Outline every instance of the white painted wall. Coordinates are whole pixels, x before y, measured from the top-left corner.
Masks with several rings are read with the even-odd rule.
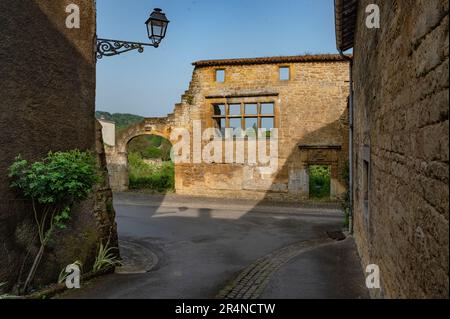
[[[99,119],[99,121],[102,126],[102,134],[104,143],[110,146],[115,146],[115,123],[107,120]]]

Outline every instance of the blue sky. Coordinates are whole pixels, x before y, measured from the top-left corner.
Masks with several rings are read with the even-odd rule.
[[[179,102],[181,96],[188,87],[193,68],[191,63],[197,60],[210,59],[288,55],[310,53],[336,53],[335,45],[333,0],[141,0],[97,0],[98,37],[133,41],[148,42],[147,34],[144,23],[155,6],[162,8],[170,21],[166,37],[158,50],[149,46],[144,53],[130,52],[120,56],[105,57],[97,63],[97,110],[119,113],[131,113],[146,116],[164,116],[172,111],[175,103]]]

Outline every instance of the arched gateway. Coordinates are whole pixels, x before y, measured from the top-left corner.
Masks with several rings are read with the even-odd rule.
[[[128,190],[129,184],[128,159],[128,144],[133,138],[144,135],[155,135],[160,136],[170,141],[170,136],[172,129],[172,124],[168,117],[162,118],[147,118],[140,122],[130,127],[117,136],[115,146],[107,146],[106,149],[111,188],[115,191],[124,191]]]

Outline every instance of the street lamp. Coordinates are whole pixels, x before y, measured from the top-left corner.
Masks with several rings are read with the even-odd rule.
[[[98,38],[97,41],[96,54],[96,58],[100,60],[104,56],[112,56],[121,54],[129,51],[136,50],[141,54],[144,50],[144,46],[152,46],[157,48],[166,35],[167,28],[169,21],[161,9],[155,8],[148,19],[145,23],[147,27],[148,36],[152,43],[145,43],[116,40]]]
[[[145,23],[147,26],[148,36],[152,41],[157,48],[162,39],[164,39],[169,21],[164,14],[161,9],[155,8],[149,18]]]

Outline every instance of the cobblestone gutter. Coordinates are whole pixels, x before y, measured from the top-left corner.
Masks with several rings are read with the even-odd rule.
[[[219,299],[256,299],[262,294],[272,275],[280,269],[286,263],[303,253],[335,242],[328,238],[321,238],[323,239],[318,239],[303,241],[293,244],[273,252],[257,260],[238,274],[236,278],[229,283],[216,297]]]

